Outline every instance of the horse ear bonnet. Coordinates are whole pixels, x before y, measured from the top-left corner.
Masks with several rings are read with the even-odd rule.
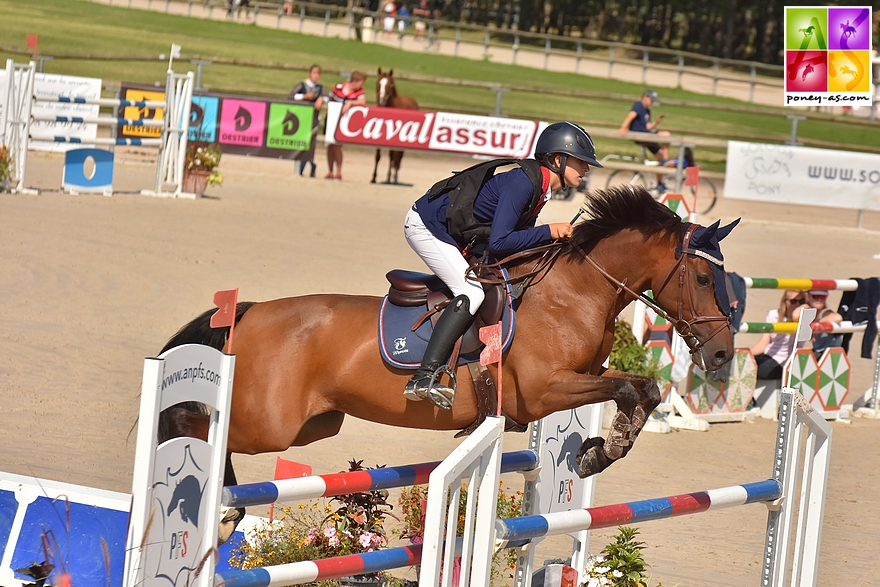
[[[719,241],[726,237],[741,220],[737,219],[724,227],[720,227],[720,220],[707,227],[700,227],[695,230],[689,243],[689,248],[684,251],[688,255],[699,257],[707,261],[713,272],[715,299],[724,315],[730,316],[730,304],[726,284],[726,275],[724,270],[723,259]],[[682,254],[682,242],[676,247],[676,259]],[[683,235],[691,225],[688,223],[684,223]]]

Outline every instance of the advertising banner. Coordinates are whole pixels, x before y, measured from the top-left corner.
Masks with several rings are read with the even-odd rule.
[[[880,155],[858,152],[729,141],[724,191],[726,198],[741,199],[867,210],[880,210]]]
[[[329,103],[326,143],[356,144],[379,148],[426,150],[497,157],[525,158],[531,156],[538,134],[539,122],[507,118],[377,107],[359,106],[351,108],[344,116],[339,117],[340,103]]]
[[[209,93],[193,95],[188,140],[218,143],[224,153],[293,159],[301,152],[309,149],[313,140],[312,129],[315,111],[311,103]],[[165,100],[164,91],[157,91],[154,87],[131,84],[122,84],[120,96],[124,100]],[[161,138],[161,129],[157,128],[134,126],[125,126],[118,129],[117,138]],[[164,115],[163,109],[143,109],[127,106],[124,114],[125,118],[138,119],[161,119]]]

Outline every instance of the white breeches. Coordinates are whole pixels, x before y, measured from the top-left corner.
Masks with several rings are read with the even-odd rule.
[[[470,314],[475,315],[485,296],[481,284],[464,278],[469,265],[458,248],[436,238],[424,224],[418,212],[410,209],[405,219],[404,228],[405,237],[410,246],[422,259],[431,271],[439,277],[449,288],[454,296],[463,295],[468,297]]]

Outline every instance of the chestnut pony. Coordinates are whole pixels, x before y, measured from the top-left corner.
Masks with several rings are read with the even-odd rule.
[[[613,399],[618,407],[608,439],[588,439],[577,453],[581,477],[597,473],[627,454],[645,422],[661,399],[657,384],[651,378],[605,369],[602,365],[612,348],[615,317],[642,292],[652,289],[654,309],[671,320],[692,351],[692,361],[704,370],[717,370],[733,356],[729,319],[716,300],[715,281],[725,288],[719,243],[732,227],[688,225],[641,187],[627,186],[591,192],[584,207],[589,219],[577,224],[569,241],[555,243],[508,263],[511,280],[533,273],[516,305],[516,336],[503,356],[503,409],[509,417],[523,425],[555,412]],[[402,393],[410,372],[388,366],[381,357],[377,333],[381,296],[323,294],[302,296],[257,303],[239,303],[235,336],[236,361],[228,443],[228,451],[251,454],[282,451],[336,435],[346,414],[391,426],[456,431],[473,423],[478,412],[470,377],[458,376],[458,393],[451,411],[438,409],[430,401],[408,401]],[[208,422],[205,415],[181,405],[162,412],[163,436],[205,436]],[[222,350],[229,329],[209,329],[211,309],[184,327],[169,342],[165,349],[187,343],[208,344]],[[707,258],[717,260],[714,272]]]
[[[384,72],[378,67],[377,88],[377,106],[384,107],[418,110],[418,103],[413,97],[405,95],[398,95],[393,76],[393,69]],[[389,150],[389,168],[386,183],[391,184],[398,184],[398,175],[404,152]],[[376,149],[375,162],[371,183],[376,183],[378,166],[381,158],[381,149]]]

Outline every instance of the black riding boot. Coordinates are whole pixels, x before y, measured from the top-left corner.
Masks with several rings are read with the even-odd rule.
[[[443,365],[449,358],[456,340],[467,330],[474,318],[469,311],[469,300],[464,294],[452,299],[438,320],[426,349],[421,365],[407,384],[404,393],[408,399],[419,401],[428,398],[439,407],[443,409],[450,409],[454,400],[456,385],[454,373]],[[439,382],[441,372],[450,376],[451,382],[449,386]]]

